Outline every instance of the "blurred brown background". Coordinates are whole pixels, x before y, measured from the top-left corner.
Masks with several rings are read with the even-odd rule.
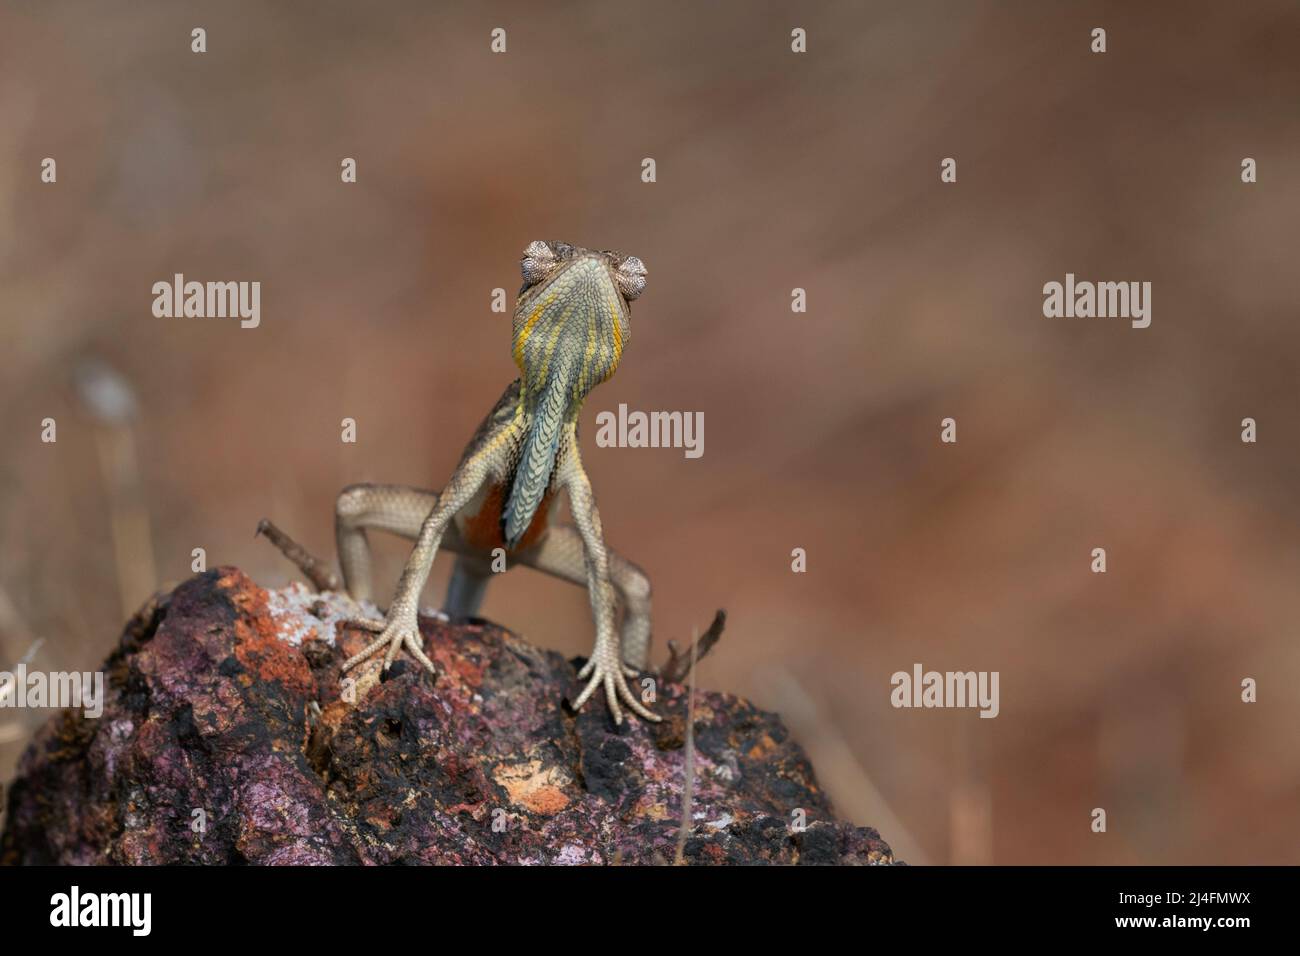
[[[349,481],[442,484],[474,427],[512,377],[508,317],[488,310],[492,288],[518,289],[518,254],[532,238],[552,238],[639,254],[651,274],[621,371],[587,402],[583,442],[611,545],[646,567],[655,583],[657,655],[726,606],[731,625],[700,679],[784,712],[844,815],[875,827],[912,863],[1300,863],[1297,359],[1295,252],[1300,220],[1300,8],[1295,4],[781,3],[168,3],[107,1],[0,5],[0,668],[10,668],[39,637],[33,667],[94,669],[113,645],[127,606],[188,575],[193,547],[277,586],[291,570],[252,530],[267,515],[319,552],[332,554],[332,498]],[[484,612],[546,646],[585,654],[592,632],[583,592],[523,570],[496,584]],[[889,675],[912,666],[1001,671],[1001,715],[891,709]],[[1153,281],[1153,323],[1042,317],[1042,285],[1070,271],[1085,279]],[[705,454],[595,447],[593,416],[618,406],[705,412]],[[151,285],[178,272],[197,280],[261,280],[262,323],[153,318]],[[75,384],[97,362],[117,370],[134,390],[139,411],[127,431],[95,422]],[[0,779],[8,779],[27,734],[47,714],[0,710]],[[376,590],[391,588],[408,546],[383,538]],[[442,558],[424,597],[439,602],[450,562]],[[958,445],[939,444],[942,417],[958,419]],[[1109,574],[1089,573],[1090,550],[1108,548]],[[1259,704],[1239,702],[1244,676],[1260,680]],[[1259,420],[1259,444],[1238,440],[1243,416]],[[359,183],[339,183],[340,159],[357,158]],[[1089,53],[1091,27],[1108,29],[1108,53]],[[1240,183],[1242,157],[1258,159],[1260,183]],[[359,443],[339,443],[341,418],[358,420]],[[43,157],[58,160],[58,185],[38,181]],[[508,54],[489,53],[489,31],[508,30]],[[939,161],[958,159],[958,183],[940,184]],[[790,53],[792,27],[808,30],[808,54]],[[192,27],[208,29],[208,53],[190,53]],[[789,311],[794,286],[808,289],[808,314]],[[808,574],[789,571],[794,546],[809,551]],[[1108,810],[1109,833],[1091,834],[1089,812]],[[58,420],[58,444],[39,442],[44,417]],[[657,159],[658,183],[639,181],[645,156]]]

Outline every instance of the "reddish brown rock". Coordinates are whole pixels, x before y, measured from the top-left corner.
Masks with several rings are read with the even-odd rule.
[[[684,688],[666,683],[659,691],[660,726],[634,722],[615,730],[599,697],[576,716],[565,704],[579,689],[573,664],[489,623],[456,625],[425,617],[420,626],[439,677],[400,659],[382,682],[372,668],[350,690],[339,686],[340,663],[373,636],[340,625],[358,609],[342,595],[310,593],[300,585],[265,592],[235,568],[223,568],[192,579],[139,611],[105,665],[108,689],[103,716],[93,720],[68,712],[49,721],[26,751],[10,793],[0,854],[4,863],[270,863],[303,864],[408,863],[662,863],[675,858],[683,787],[686,704]],[[836,821],[805,757],[776,717],[730,695],[700,691],[696,699],[694,824],[683,853],[689,863],[890,863],[893,854],[875,831]],[[791,833],[792,814],[804,810],[808,829]]]

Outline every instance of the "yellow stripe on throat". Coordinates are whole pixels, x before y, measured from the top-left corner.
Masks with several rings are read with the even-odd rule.
[[[532,313],[527,320],[516,339],[514,350],[514,359],[517,366],[523,371],[523,350],[534,328],[546,307],[554,301],[556,295],[553,293],[545,299],[537,303]]]

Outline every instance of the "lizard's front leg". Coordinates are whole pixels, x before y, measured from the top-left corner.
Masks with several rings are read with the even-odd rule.
[[[599,686],[604,688],[606,699],[616,725],[622,722],[620,700],[645,720],[656,721],[662,719],[646,708],[630,689],[626,678],[636,676],[637,670],[623,663],[618,637],[614,628],[615,604],[609,569],[609,558],[604,542],[600,518],[590,483],[577,453],[576,436],[565,444],[567,451],[562,474],[575,524],[582,539],[586,556],[589,595],[597,632],[594,649],[588,661],[578,675],[579,679],[589,679],[587,685],[572,705],[575,710],[580,709]]]
[[[619,637],[623,659],[629,667],[644,671],[648,662],[652,630],[651,615],[651,584],[645,572],[634,563],[607,548],[609,571],[616,598],[623,611]],[[585,589],[589,585],[585,545],[576,528],[566,525],[551,526],[537,547],[518,555],[519,562]]]
[[[389,532],[415,541],[425,521],[439,503],[439,493],[407,486],[361,483],[348,486],[340,492],[335,507],[336,547],[347,592],[357,601],[371,599],[371,557],[367,531],[374,530]],[[454,547],[456,542],[448,540],[448,546]]]
[[[381,648],[388,646],[382,666],[386,671],[399,650],[404,647],[431,672],[436,670],[424,651],[417,621],[419,598],[442,540],[454,516],[473,499],[491,471],[490,445],[463,461],[422,522],[415,544],[402,573],[384,623],[366,620],[354,622],[363,627],[379,632],[379,636],[369,645],[344,663],[342,669],[344,673],[368,659]],[[350,587],[355,586],[365,575],[349,572],[349,563],[344,559],[344,570]],[[407,504],[415,504],[414,498],[404,499]]]

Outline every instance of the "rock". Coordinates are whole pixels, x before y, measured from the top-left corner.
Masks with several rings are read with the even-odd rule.
[[[616,731],[599,694],[576,716],[565,704],[580,689],[572,663],[488,622],[456,624],[422,616],[420,627],[439,676],[401,659],[381,681],[373,666],[350,687],[339,683],[341,663],[374,636],[340,624],[359,609],[346,595],[310,593],[303,585],[264,591],[235,568],[221,568],[196,577],[148,603],[131,621],[105,666],[107,698],[99,720],[68,710],[48,721],[25,753],[8,797],[0,860],[12,864],[333,864],[664,863],[675,859],[685,768],[686,694],[679,684],[659,687],[660,726],[630,720]],[[696,699],[694,825],[683,850],[687,863],[892,863],[892,852],[875,831],[836,820],[806,758],[777,718],[731,695],[700,691]],[[806,813],[806,830],[790,832],[795,809]]]

